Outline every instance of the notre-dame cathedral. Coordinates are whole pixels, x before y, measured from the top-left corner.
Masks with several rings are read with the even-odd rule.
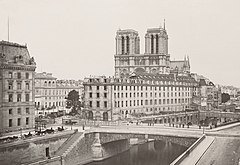
[[[118,30],[116,37],[116,43],[115,66],[115,77],[128,77],[134,74],[166,74],[175,73],[183,75],[186,75],[190,73],[190,63],[188,57],[181,61],[170,61],[170,55],[168,52],[168,36],[167,32],[165,28],[165,22],[164,27],[147,29],[145,36],[145,53],[143,54],[140,53],[140,38],[137,31],[131,29],[123,30]]]

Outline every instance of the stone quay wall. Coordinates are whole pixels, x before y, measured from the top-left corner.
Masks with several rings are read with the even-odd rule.
[[[20,140],[10,143],[2,144],[0,147],[0,159],[1,165],[12,165],[27,164],[30,162],[32,162],[43,159],[47,159],[46,154],[46,148],[49,148],[49,155],[52,156],[57,149],[71,136],[73,132],[72,131],[68,131],[68,132],[58,134],[51,134],[39,137],[35,137],[30,139]]]

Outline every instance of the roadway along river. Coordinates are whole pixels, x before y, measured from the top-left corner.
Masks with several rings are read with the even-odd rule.
[[[90,163],[86,165],[168,165],[187,149],[187,147],[176,144],[170,142],[160,141],[152,141],[154,142],[150,142],[133,146],[130,150],[127,151],[110,158],[102,161]]]

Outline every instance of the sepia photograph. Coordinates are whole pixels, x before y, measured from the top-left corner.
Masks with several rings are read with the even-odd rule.
[[[240,4],[240,0],[94,0],[0,0],[0,165],[240,165]]]

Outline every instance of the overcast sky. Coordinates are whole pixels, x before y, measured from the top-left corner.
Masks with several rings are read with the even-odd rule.
[[[169,37],[169,52],[172,60],[183,59],[185,55],[190,56],[191,72],[197,73],[207,77],[215,83],[240,87],[240,0],[122,0],[0,0],[0,40],[7,40],[7,20],[9,15],[10,21],[10,41],[23,44],[27,43],[30,54],[34,57],[37,63],[37,72],[49,72],[59,79],[82,79],[90,75],[114,75],[114,69],[115,38],[116,32],[119,28],[124,29],[133,29],[139,31],[141,46],[141,53],[144,53],[144,38],[147,28],[158,27],[163,24],[163,20],[166,19],[166,26]]]

